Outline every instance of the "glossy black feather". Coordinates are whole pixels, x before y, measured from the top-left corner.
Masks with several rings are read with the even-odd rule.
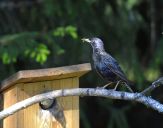
[[[120,67],[118,63],[110,54],[106,53],[103,46],[103,42],[98,38],[94,38],[90,39],[91,42],[90,43],[93,49],[93,56],[92,54],[93,58],[94,66],[99,75],[106,80],[112,82],[116,82],[120,80],[126,82],[128,84],[129,82],[126,77],[124,73]]]

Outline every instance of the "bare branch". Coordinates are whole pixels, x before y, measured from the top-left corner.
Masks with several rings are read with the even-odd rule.
[[[148,92],[153,90],[161,85],[163,85],[163,77],[160,77],[160,78],[153,82],[152,85],[151,85],[140,93],[143,95],[146,94]]]
[[[119,91],[110,90],[99,88],[77,88],[73,89],[68,89],[51,91],[47,93],[40,94],[32,97],[20,102],[15,104],[8,108],[0,112],[0,119],[3,119],[9,116],[22,109],[39,102],[43,101],[47,99],[51,99],[59,97],[74,96],[92,96],[103,97],[113,99],[119,99],[123,100],[136,101],[145,105],[161,113],[163,113],[163,104],[161,104],[157,101],[149,97],[147,97],[140,94],[142,93],[131,93]]]

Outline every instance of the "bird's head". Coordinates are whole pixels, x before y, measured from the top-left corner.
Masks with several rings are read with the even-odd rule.
[[[96,37],[92,37],[94,38],[83,38],[82,41],[84,42],[88,42],[88,43],[92,45],[90,46],[92,46],[94,50],[104,50],[103,41],[100,39]]]

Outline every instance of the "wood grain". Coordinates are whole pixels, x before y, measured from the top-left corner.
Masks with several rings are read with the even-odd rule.
[[[66,78],[75,77],[79,77],[91,70],[91,67],[89,63],[84,63],[86,64],[82,64],[67,66],[55,68],[42,69],[32,70],[28,70],[20,71],[16,73],[10,77],[1,82],[0,91],[1,92],[8,88],[17,83],[35,82],[41,81],[45,81],[57,79]]]
[[[72,124],[72,128],[79,128],[79,96],[72,96],[72,102],[73,100],[72,105],[72,120],[73,120]],[[78,88],[79,86],[79,78],[78,77],[74,77],[72,80],[72,84],[73,88]]]
[[[17,101],[17,87],[14,86],[4,94],[4,102],[5,100],[4,105],[4,109],[7,108],[12,105],[16,103]],[[4,119],[3,122],[3,128],[17,128],[17,113],[16,113],[12,115],[11,116]]]
[[[0,92],[2,92],[4,96],[4,108],[6,108],[18,102],[26,99],[35,95],[48,91],[62,89],[74,88],[78,88],[79,86],[79,77],[84,74],[91,70],[91,67],[89,63],[85,63],[87,64],[82,64],[62,67],[56,68],[43,69],[33,70],[20,71],[15,74],[2,82],[0,90]],[[50,118],[48,119],[44,119],[40,115],[40,111],[41,109],[38,103],[37,103],[17,112],[11,116],[10,116],[5,119],[4,120],[3,124],[4,128],[42,128],[46,127],[51,128],[62,128],[61,123],[57,121],[57,120],[53,122]],[[61,97],[56,99],[63,112],[65,116],[66,122],[66,128],[79,128],[79,97],[75,97],[72,96],[68,97]]]

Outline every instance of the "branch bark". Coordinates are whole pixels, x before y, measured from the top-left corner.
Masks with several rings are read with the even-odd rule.
[[[159,113],[163,113],[163,104],[161,104],[157,101],[153,99],[150,97],[145,96],[140,93],[133,93],[118,91],[110,90],[99,88],[73,88],[75,89],[70,89],[58,90],[52,91],[34,96],[23,101],[19,102],[4,110],[0,112],[0,119],[3,119],[9,116],[22,109],[39,102],[43,101],[47,99],[51,99],[59,97],[74,96],[92,96],[108,98],[113,99],[119,99],[124,100],[135,101],[143,104],[159,112]]]

